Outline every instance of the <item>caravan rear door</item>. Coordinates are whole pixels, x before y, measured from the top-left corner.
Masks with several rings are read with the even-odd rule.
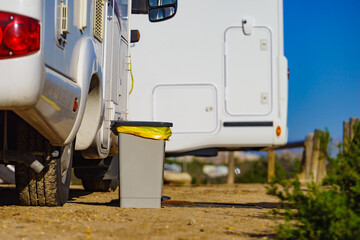
[[[271,71],[272,67],[271,44],[271,33],[269,29],[265,27],[254,27],[250,35],[245,35],[243,27],[236,26],[227,28],[224,35],[225,71],[225,98],[226,112],[230,115],[234,116],[249,115],[266,115],[270,113],[272,109],[272,75]]]

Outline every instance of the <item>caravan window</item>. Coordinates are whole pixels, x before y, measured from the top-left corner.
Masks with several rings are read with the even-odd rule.
[[[127,22],[128,18],[128,0],[115,0],[116,4],[116,6],[114,6],[118,9],[114,9],[119,12],[121,21],[121,27],[123,34],[126,34],[128,30]]]
[[[175,2],[175,0],[149,0],[149,6],[152,7],[163,6],[171,4],[174,4]]]
[[[145,0],[132,0],[132,14],[148,14],[148,8],[147,1]]]

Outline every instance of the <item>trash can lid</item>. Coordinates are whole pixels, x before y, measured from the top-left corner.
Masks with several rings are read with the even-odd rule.
[[[173,125],[173,123],[168,122],[164,122],[146,121],[112,121],[112,125],[116,127],[119,126],[136,126],[153,127],[172,127]]]

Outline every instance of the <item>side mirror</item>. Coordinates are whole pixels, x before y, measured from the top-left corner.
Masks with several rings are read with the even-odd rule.
[[[176,15],[177,7],[177,0],[148,0],[149,11],[148,16],[149,14],[149,21],[152,22],[157,22],[166,20],[171,18]]]

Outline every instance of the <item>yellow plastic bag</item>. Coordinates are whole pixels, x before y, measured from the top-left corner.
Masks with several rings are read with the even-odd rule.
[[[135,126],[119,126],[117,127],[116,128],[117,132],[122,133],[130,134],[146,138],[158,140],[168,140],[169,138],[172,134],[170,127],[155,127]]]

